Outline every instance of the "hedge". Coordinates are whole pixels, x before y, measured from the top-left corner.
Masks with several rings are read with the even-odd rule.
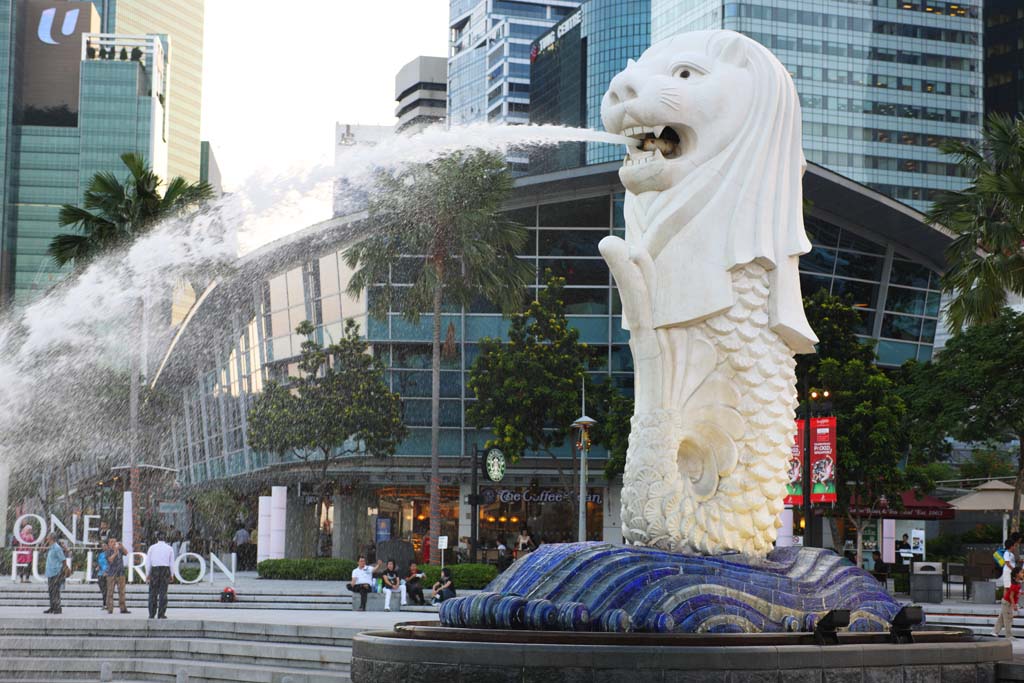
[[[273,579],[302,580],[324,580],[347,581],[351,579],[352,570],[356,567],[356,563],[350,560],[342,559],[319,558],[315,559],[288,559],[266,560],[259,563],[257,569],[260,578]]]
[[[265,560],[259,563],[257,568],[259,577],[269,579],[308,580],[324,580],[349,581],[356,564],[350,560],[322,558],[318,559],[291,559]],[[478,564],[457,564],[449,566],[457,589],[481,589],[497,576],[497,569],[494,565]],[[424,582],[427,589],[438,581],[440,576],[440,567],[430,565],[420,567],[426,576]]]

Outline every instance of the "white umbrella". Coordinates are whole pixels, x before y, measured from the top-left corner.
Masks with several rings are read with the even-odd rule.
[[[975,488],[972,492],[948,502],[959,511],[998,512],[1003,512],[1003,538],[1007,538],[1009,515],[1012,509],[1014,486],[998,480],[990,480]]]

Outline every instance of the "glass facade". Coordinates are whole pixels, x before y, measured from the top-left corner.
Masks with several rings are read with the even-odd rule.
[[[812,5],[798,0],[727,1],[715,0],[651,0],[653,42],[683,31],[721,27],[742,32],[771,49],[792,74],[801,98],[805,155],[810,160],[920,209],[926,209],[938,191],[961,188],[965,182],[936,148],[944,138],[977,141],[982,115],[982,24],[979,0],[951,4],[929,0],[826,0]]]
[[[301,340],[293,331],[302,320],[313,321],[319,339],[328,344],[341,334],[343,317],[354,317],[384,363],[391,388],[401,394],[409,436],[398,448],[395,471],[401,471],[405,459],[410,485],[422,485],[421,465],[430,454],[431,315],[425,315],[413,326],[395,309],[384,319],[367,318],[367,300],[352,300],[342,293],[349,277],[340,256],[346,245],[320,246],[302,261],[257,282],[249,304],[232,303],[233,319],[208,319],[189,334],[202,336],[206,353],[171,358],[169,365],[186,367],[181,376],[198,378],[180,389],[182,403],[164,446],[164,464],[180,469],[182,483],[191,484],[291,463],[291,458],[254,452],[245,445],[245,413],[265,380],[295,375]],[[603,236],[623,233],[622,207],[624,196],[613,168],[606,171],[586,171],[572,197],[559,196],[559,183],[529,184],[510,200],[508,216],[530,229],[529,246],[519,255],[537,270],[531,293],[543,287],[547,270],[567,279],[564,300],[570,322],[599,357],[588,370],[600,381],[610,381],[629,395],[633,386],[633,366],[616,286],[596,246]],[[806,222],[814,250],[801,259],[801,280],[805,295],[823,288],[837,295],[850,295],[862,318],[861,336],[876,347],[881,365],[895,366],[910,358],[930,359],[939,316],[938,276],[923,261],[872,233],[873,228],[830,216],[843,214],[842,207],[820,206]],[[447,342],[441,369],[441,437],[442,471],[451,483],[468,473],[465,457],[490,436],[466,423],[466,409],[474,398],[466,383],[482,337],[504,337],[509,326],[492,305],[481,299],[468,308],[445,306],[441,329]],[[542,474],[554,468],[550,457],[528,454],[520,465]],[[395,287],[409,286],[401,261],[388,276]],[[605,452],[599,447],[591,452],[593,472],[599,472]],[[568,442],[553,454],[564,463],[572,456]],[[494,517],[529,514],[523,510],[501,509]],[[359,473],[361,459],[338,466]],[[921,223],[914,229],[931,230]]]
[[[1017,116],[1024,114],[1024,4],[1017,0],[986,0],[984,8],[985,84],[985,113],[996,112]]]
[[[535,123],[553,123],[603,130],[599,107],[610,80],[626,66],[628,59],[637,59],[650,44],[650,0],[589,0],[575,13],[538,38],[533,47],[534,58],[531,73],[531,101],[530,122]],[[531,154],[531,173],[541,173],[622,159],[624,153],[619,146],[599,143],[565,143],[553,148],[537,150]]]
[[[516,124],[529,122],[531,43],[553,25],[574,12],[581,2],[573,0],[450,0],[450,50],[448,66],[448,118],[451,125],[461,125],[479,121],[486,121]],[[514,171],[525,171],[528,159],[525,154],[511,154],[508,159]]]
[[[96,172],[111,171],[120,178],[127,173],[119,157],[127,151],[143,155],[163,176],[164,168],[158,164],[165,145],[163,125],[163,53],[158,40],[153,38],[140,59],[102,59],[89,55],[81,64],[77,126],[10,125],[10,150],[6,180],[5,242],[8,246],[7,258],[0,268],[0,277],[8,294],[8,301],[18,304],[27,303],[62,279],[68,270],[56,267],[47,252],[51,238],[67,229],[57,225],[61,204],[80,204],[82,194]],[[133,38],[128,48],[145,43]],[[118,40],[111,36],[103,39],[113,43]]]

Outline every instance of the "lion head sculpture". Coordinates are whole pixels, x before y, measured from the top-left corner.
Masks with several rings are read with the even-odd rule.
[[[602,119],[606,130],[638,139],[639,145],[628,152],[619,175],[626,189],[627,244],[651,257],[653,282],[648,282],[654,328],[691,324],[725,311],[735,302],[729,272],[754,261],[770,271],[770,326],[796,353],[811,352],[817,340],[804,315],[798,277],[799,256],[811,250],[804,231],[801,178],[806,165],[801,146],[801,117],[798,97],[789,74],[771,52],[753,40],[732,31],[718,30],[680,34],[654,45],[613,79],[602,103]]]

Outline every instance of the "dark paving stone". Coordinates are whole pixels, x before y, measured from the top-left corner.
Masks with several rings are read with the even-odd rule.
[[[408,663],[408,683],[454,683],[458,681],[459,673],[459,667],[455,665],[432,662],[425,662],[421,663]]]
[[[583,668],[528,667],[527,667],[524,670],[523,683],[591,683],[593,679],[593,674],[591,670]],[[445,680],[443,677],[429,681],[425,680],[421,683],[438,683]]]
[[[373,670],[374,681],[403,681],[408,679],[409,666],[406,662],[401,662],[375,661]]]
[[[632,681],[643,681],[643,683],[661,683],[664,681],[662,672],[658,670],[646,669],[641,670],[633,669],[594,669],[593,674],[592,683],[624,683]]]
[[[464,683],[520,683],[522,679],[522,670],[518,668],[500,668],[471,665],[459,665],[459,682]],[[397,682],[403,679],[391,679]],[[454,681],[448,681],[447,683],[454,683]]]
[[[778,671],[730,671],[729,683],[779,683],[780,680]]]
[[[942,683],[976,683],[977,679],[977,670],[975,664],[948,664],[941,667],[941,679]]]
[[[863,671],[863,683],[903,683],[904,679],[904,675],[903,666],[898,667],[876,668],[865,668]]]
[[[976,669],[977,683],[996,683],[997,679],[997,664],[993,662],[987,662],[983,663],[977,664]]]
[[[942,680],[941,673],[942,667],[938,666],[907,666],[904,670],[904,683],[938,683]]]
[[[822,677],[823,683],[863,683],[864,678],[862,669],[858,668],[848,667],[849,668],[825,669],[822,673]]]
[[[362,658],[352,658],[350,666],[350,677],[353,683],[372,683],[372,662]]]
[[[822,683],[822,672],[818,670],[802,669],[804,670],[789,670],[780,672],[780,683]]]
[[[670,670],[664,672],[664,683],[729,683],[729,672],[721,671],[676,671]]]

